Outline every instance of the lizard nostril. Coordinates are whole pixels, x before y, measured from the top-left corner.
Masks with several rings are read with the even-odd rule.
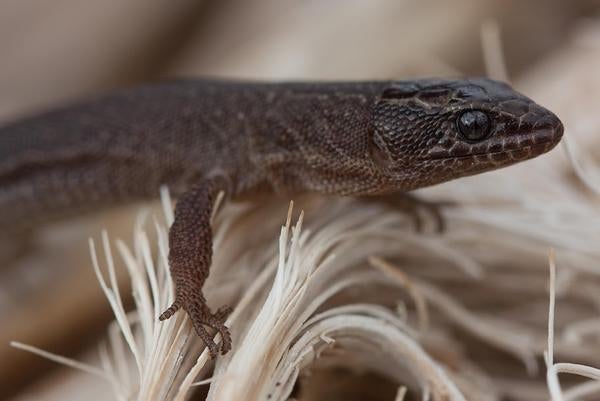
[[[564,131],[564,127],[562,123],[558,117],[553,114],[546,112],[543,118],[535,125],[534,134],[534,140],[536,143],[551,142],[555,144],[559,142],[562,137]]]
[[[489,147],[489,151],[495,153],[499,152],[503,150],[503,147],[501,142],[494,142],[496,143],[492,143]]]

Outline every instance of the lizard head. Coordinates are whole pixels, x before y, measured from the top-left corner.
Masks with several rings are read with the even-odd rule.
[[[371,153],[376,164],[385,177],[407,189],[434,184],[463,176],[471,175],[503,167],[535,157],[552,149],[562,139],[563,125],[556,115],[538,105],[530,99],[516,92],[507,84],[487,79],[471,79],[467,80],[422,80],[393,83],[382,92],[375,107]]]

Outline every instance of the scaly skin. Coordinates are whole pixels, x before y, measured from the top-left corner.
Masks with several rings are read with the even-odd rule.
[[[179,199],[170,233],[170,269],[176,284],[176,301],[159,317],[162,321],[183,307],[214,357],[219,351],[205,327],[211,327],[221,332],[223,339],[220,349],[225,354],[231,347],[229,332],[223,324],[228,312],[227,307],[212,314],[201,292],[208,275],[212,256],[212,233],[209,220],[215,195],[222,189],[232,198],[252,193],[273,191],[286,194],[307,191],[329,194],[365,196],[402,192],[503,167],[540,155],[557,145],[564,131],[558,117],[504,84],[486,79],[454,80],[426,80],[392,82],[304,83],[251,83],[204,80],[171,82],[122,91],[29,118],[0,129],[0,229],[27,228],[62,216],[157,196],[159,185],[166,184]]]

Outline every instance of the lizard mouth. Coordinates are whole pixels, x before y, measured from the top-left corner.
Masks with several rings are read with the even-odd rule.
[[[433,156],[427,159],[434,160],[463,160],[477,158],[483,158],[495,161],[501,161],[503,156],[518,159],[523,159],[532,157],[546,152],[553,148],[559,141],[549,139],[533,144],[526,145],[516,149],[505,149],[493,152],[480,152],[463,155],[450,156]]]
[[[496,139],[490,139],[489,142],[471,146],[472,153],[463,147],[456,146],[449,149],[432,149],[428,156],[429,159],[438,160],[449,160],[477,158],[478,159],[487,159],[494,162],[500,162],[509,158],[515,160],[521,160],[537,156],[548,151],[558,144],[563,134],[563,128],[562,124],[557,118],[558,124],[550,127],[539,128],[525,136],[520,141],[514,137],[510,140],[500,138]]]

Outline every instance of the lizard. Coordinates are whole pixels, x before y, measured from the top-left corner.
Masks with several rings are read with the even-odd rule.
[[[213,358],[231,350],[231,335],[225,323],[230,307],[211,311],[202,292],[212,261],[212,233],[210,218],[216,195],[223,190],[229,199],[255,194],[314,192],[328,195],[369,197],[400,193],[503,167],[538,156],[552,149],[562,138],[563,125],[557,116],[504,83],[484,78],[462,79],[424,79],[396,81],[334,82],[262,82],[209,79],[182,79],[119,90],[19,119],[0,128],[0,228],[7,230],[23,227],[29,229],[50,220],[105,207],[156,197],[159,186],[166,184],[177,199],[174,222],[169,230],[169,268],[175,284],[175,301],[158,317],[164,321],[183,308]],[[215,343],[208,332],[214,330],[222,335],[220,344]]]

